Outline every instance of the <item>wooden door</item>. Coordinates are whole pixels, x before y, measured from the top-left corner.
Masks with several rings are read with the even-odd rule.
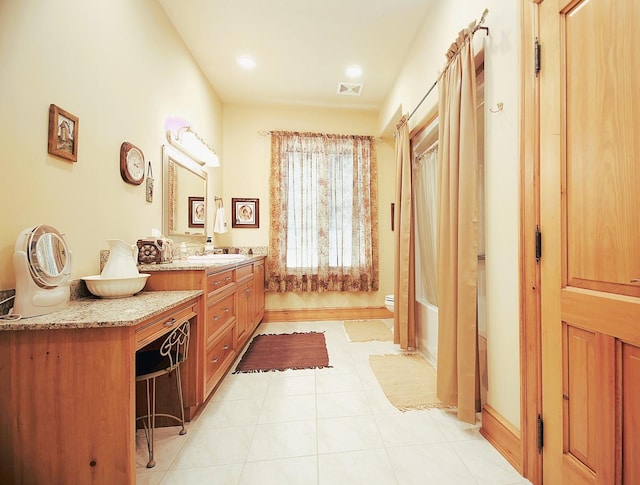
[[[640,2],[636,0],[543,0],[540,6],[540,41],[542,52],[540,79],[540,196],[542,243],[541,276],[542,378],[544,432],[543,473],[544,484],[640,484],[640,98]]]

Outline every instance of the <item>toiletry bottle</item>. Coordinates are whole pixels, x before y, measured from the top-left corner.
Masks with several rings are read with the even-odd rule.
[[[205,245],[205,254],[212,254],[214,251],[214,249],[211,236],[207,236],[206,242]]]
[[[186,242],[182,241],[180,247],[180,259],[182,260],[186,260],[187,258],[187,249]]]

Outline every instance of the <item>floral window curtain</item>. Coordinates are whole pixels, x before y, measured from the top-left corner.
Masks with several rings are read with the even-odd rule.
[[[309,133],[272,132],[270,205],[271,217],[270,251],[267,260],[267,291],[319,292],[326,291],[376,291],[378,287],[378,225],[377,202],[377,165],[373,137],[333,135]]]

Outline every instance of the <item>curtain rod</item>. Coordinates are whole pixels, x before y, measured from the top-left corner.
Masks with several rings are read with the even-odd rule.
[[[407,121],[409,121],[436,86],[443,73],[438,75],[435,81],[426,93],[413,110],[408,116]],[[488,14],[488,9],[485,9],[477,25],[472,29],[472,34],[479,30],[484,30],[486,33],[486,35],[489,35],[489,28],[485,26],[482,26]]]
[[[338,134],[335,136],[344,137],[366,137],[370,138],[376,143],[380,143],[384,140],[382,138],[370,135],[342,135]],[[257,134],[260,136],[269,136],[273,134],[273,131],[267,130],[257,130]],[[317,133],[320,134],[321,136],[321,133]]]

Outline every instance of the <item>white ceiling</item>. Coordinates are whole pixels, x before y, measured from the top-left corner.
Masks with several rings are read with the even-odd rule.
[[[271,103],[369,109],[378,109],[389,92],[412,43],[425,20],[429,7],[435,0],[159,0],[223,103],[271,104]],[[339,82],[364,83],[361,96],[337,95]],[[239,55],[251,55],[258,65],[252,70],[244,70],[235,63]],[[364,71],[360,79],[351,79],[345,75],[346,68],[354,63],[360,65]]]

